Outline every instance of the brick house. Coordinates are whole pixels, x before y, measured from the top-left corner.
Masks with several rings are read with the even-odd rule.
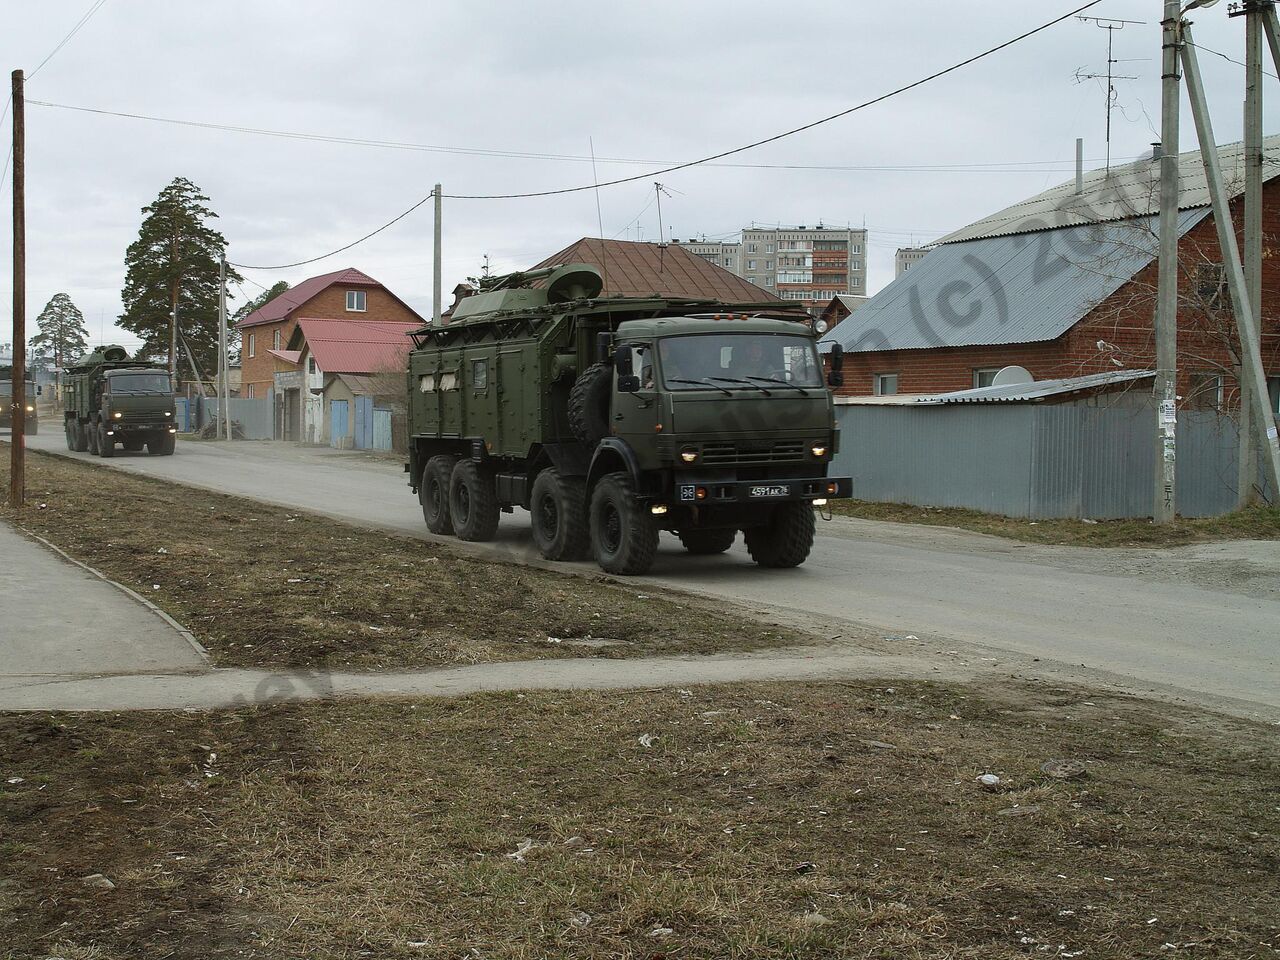
[[[1070,181],[951,234],[824,338],[824,343],[840,342],[845,349],[845,395],[934,394],[987,386],[1000,368],[1020,365],[1037,380],[1065,378],[1122,369],[1153,370],[1159,163],[1147,158],[1130,165],[1088,173],[1080,193]],[[1194,151],[1180,155],[1178,392],[1185,407],[1229,409],[1237,405],[1236,333],[1200,155]],[[1263,297],[1261,306],[1263,359],[1275,409],[1280,401],[1280,170],[1280,136],[1265,142]],[[1237,144],[1219,147],[1238,237],[1242,226],[1243,149]]]
[[[348,268],[305,280],[266,303],[240,322],[242,377],[241,397],[263,400],[274,395],[275,374],[296,371],[296,357],[289,357],[287,348],[300,318],[361,321],[423,325],[424,319],[386,287],[358,269]]]

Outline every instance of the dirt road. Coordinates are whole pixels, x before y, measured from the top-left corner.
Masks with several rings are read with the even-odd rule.
[[[1260,705],[1271,716],[1280,703],[1280,543],[1242,542],[1154,551],[1035,546],[945,529],[844,520],[823,524],[810,562],[795,571],[764,571],[752,565],[740,545],[724,558],[690,558],[668,537],[648,582],[722,598],[741,608],[763,610],[822,631],[839,634],[841,621],[865,624],[892,635],[914,634],[937,645],[937,653],[957,644],[1053,660],[1124,678],[1131,689],[1186,690],[1202,702],[1220,699]],[[186,443],[170,459],[120,454],[108,463],[114,468],[205,487],[429,538],[398,462],[276,443]],[[504,517],[497,541],[475,549],[539,563],[528,536],[525,516]],[[51,433],[31,439],[30,448],[67,454],[62,438]]]

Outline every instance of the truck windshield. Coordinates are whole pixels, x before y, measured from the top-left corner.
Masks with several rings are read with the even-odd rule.
[[[745,386],[762,387],[774,382],[800,387],[822,387],[821,366],[812,339],[805,336],[780,334],[730,333],[726,334],[704,334],[666,337],[659,342],[659,356],[664,385],[671,390],[722,389],[738,380]]]
[[[113,376],[108,378],[111,393],[171,393],[169,377],[163,374],[139,373]]]
[[[0,402],[8,401],[12,395],[12,381],[4,380],[0,382]],[[34,383],[28,382],[26,385],[26,395],[28,399],[36,398],[36,388]]]

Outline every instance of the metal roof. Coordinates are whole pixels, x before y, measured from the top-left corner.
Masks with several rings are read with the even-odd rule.
[[[310,350],[320,370],[326,373],[350,373],[365,374],[405,370],[411,342],[408,334],[420,326],[415,323],[300,318],[290,341],[289,348]]]
[[[838,341],[848,353],[1042,342],[1058,338],[1155,258],[1157,250],[1156,217],[1140,217],[1119,222],[1064,227],[1037,235],[995,236],[938,246],[822,338],[823,351]],[[1180,236],[1210,214],[1208,208],[1198,208],[1179,213]]]
[[[982,238],[1028,233],[1082,224],[1110,222],[1138,216],[1158,214],[1160,164],[1148,156],[1124,165],[1090,171],[1085,174],[1082,193],[1075,193],[1075,178],[951,233],[937,242],[947,244]],[[1178,208],[1185,210],[1209,206],[1210,198],[1201,155],[1199,149],[1179,154],[1180,195]],[[1243,193],[1245,168],[1242,142],[1217,146],[1229,197]],[[1271,179],[1280,173],[1280,134],[1264,139],[1264,179]]]
[[[772,293],[745,280],[676,244],[667,244],[583,238],[537,264],[532,270],[572,263],[586,263],[598,267],[605,281],[601,296],[645,297],[656,296],[715,300],[728,304],[782,301]]]
[[[1038,402],[1051,397],[1092,390],[1154,377],[1154,371],[1117,370],[1076,377],[978,388],[933,395],[900,395],[865,397],[837,397],[836,402],[841,405],[898,405],[902,406],[989,403]]]
[[[356,268],[346,268],[342,270],[306,279],[278,295],[240,321],[238,327],[243,328],[284,320],[320,293],[335,285],[347,287],[376,288],[383,290],[414,316],[419,315],[394,293],[378,281]]]

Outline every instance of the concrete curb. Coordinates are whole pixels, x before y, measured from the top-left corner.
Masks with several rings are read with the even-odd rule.
[[[208,666],[213,666],[209,653],[190,631],[153,603],[137,592],[111,579],[101,572],[76,559],[57,546],[27,529],[15,524],[13,528],[57,554],[64,560],[85,571],[128,596],[157,616],[182,637]]]

